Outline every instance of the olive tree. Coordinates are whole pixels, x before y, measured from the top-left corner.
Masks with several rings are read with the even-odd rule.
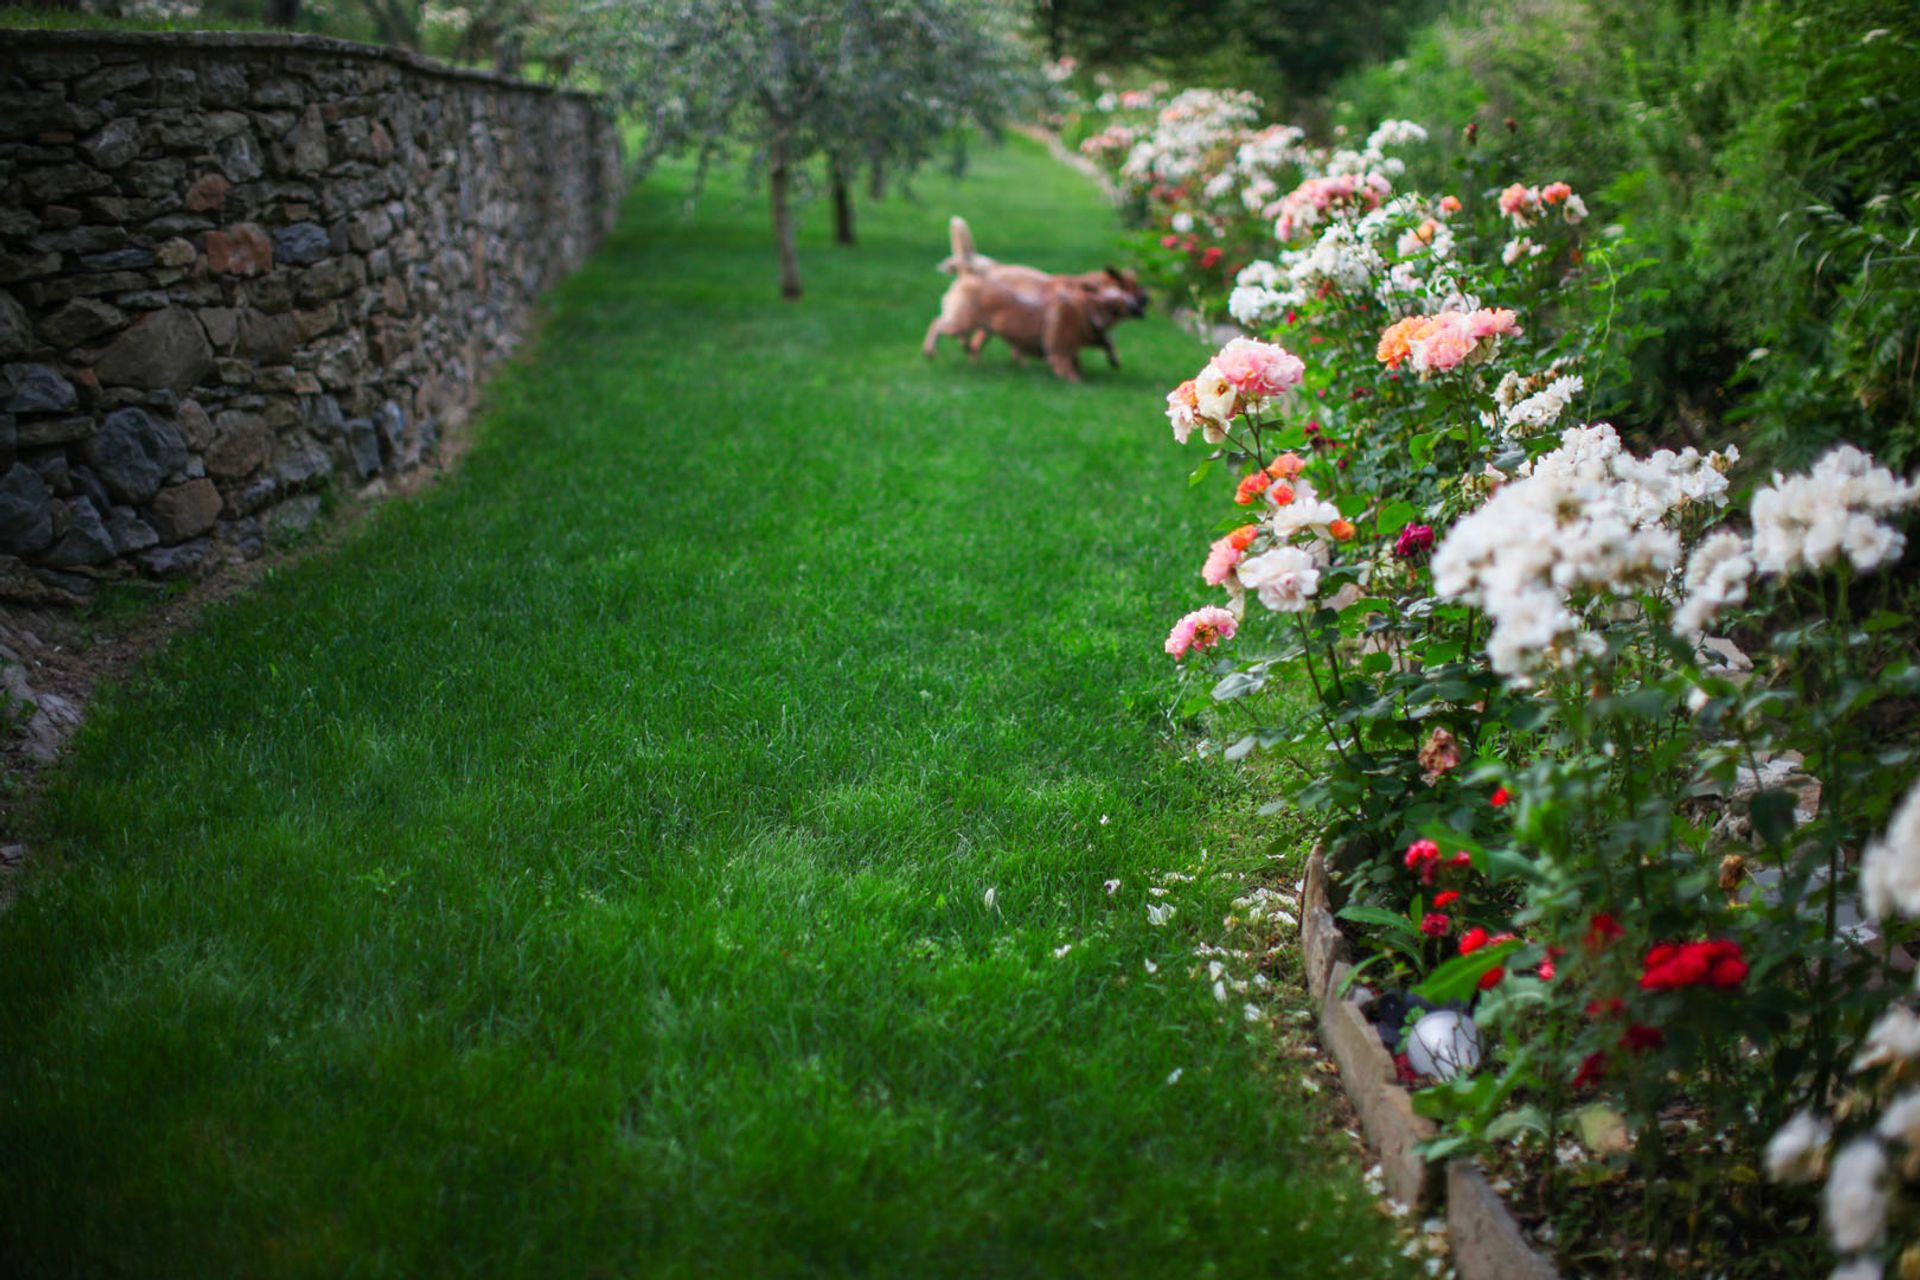
[[[824,157],[835,196],[837,230],[845,243],[853,238],[851,177],[862,165],[881,175],[906,176],[946,145],[959,156],[967,128],[998,129],[1031,60],[1018,43],[1012,7],[1000,0],[603,0],[580,11],[564,43],[575,67],[615,93],[642,129],[641,169],[665,155],[694,153],[703,172],[713,160],[742,147],[767,177],[783,297],[802,295],[792,209],[807,164]]]

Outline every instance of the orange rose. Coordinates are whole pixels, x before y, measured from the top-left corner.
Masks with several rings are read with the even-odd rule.
[[[1267,473],[1277,479],[1287,479],[1299,474],[1304,469],[1305,461],[1292,451],[1278,456],[1266,467]]]
[[[1256,471],[1247,475],[1240,481],[1236,491],[1235,502],[1241,505],[1248,505],[1273,482],[1264,471]]]

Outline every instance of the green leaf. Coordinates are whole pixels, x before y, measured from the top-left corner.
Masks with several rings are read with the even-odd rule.
[[[1212,697],[1217,701],[1226,701],[1235,699],[1257,691],[1263,687],[1266,681],[1265,675],[1251,672],[1232,672],[1217,683],[1212,692]]]
[[[1382,537],[1394,537],[1418,516],[1418,509],[1411,503],[1404,501],[1395,501],[1384,507],[1379,514],[1378,519],[1379,530]]]
[[[1370,503],[1370,499],[1365,494],[1353,493],[1340,496],[1335,502],[1336,509],[1350,520],[1361,515]]]
[[[1458,956],[1436,967],[1413,992],[1420,997],[1437,1003],[1470,999],[1478,989],[1478,983],[1489,971],[1500,966],[1506,956],[1523,946],[1518,940],[1484,947],[1468,955]]]
[[[1461,641],[1446,641],[1429,645],[1421,653],[1422,662],[1429,666],[1433,666],[1456,660],[1461,656],[1464,647]]]
[[[1201,462],[1189,475],[1188,480],[1190,486],[1196,486],[1201,483],[1214,467],[1216,458],[1210,457]]]
[[[1501,1114],[1488,1124],[1483,1135],[1488,1141],[1500,1141],[1529,1132],[1545,1137],[1549,1130],[1548,1118],[1543,1109],[1536,1105],[1529,1104]]]
[[[1415,467],[1425,467],[1431,460],[1435,446],[1442,433],[1436,431],[1416,434],[1409,439],[1408,446],[1409,456]]]

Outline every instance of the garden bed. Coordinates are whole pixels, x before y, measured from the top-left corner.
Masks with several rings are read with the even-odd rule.
[[[1443,1169],[1420,1154],[1417,1145],[1436,1136],[1434,1122],[1416,1113],[1411,1093],[1399,1081],[1395,1062],[1360,1004],[1349,997],[1350,949],[1332,911],[1324,854],[1317,847],[1308,859],[1301,897],[1301,936],[1307,986],[1316,1007],[1322,1038],[1338,1066],[1340,1080],[1374,1154],[1390,1198],[1409,1211],[1431,1210],[1443,1201],[1455,1268],[1460,1280],[1547,1280],[1560,1274],[1552,1262],[1534,1249],[1520,1225],[1474,1161],[1452,1160]]]

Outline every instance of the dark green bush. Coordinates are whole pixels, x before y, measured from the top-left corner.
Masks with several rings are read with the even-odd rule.
[[[1614,388],[1624,417],[1647,435],[1672,439],[1698,435],[1703,419],[1743,423],[1758,454],[1783,465],[1802,460],[1833,440],[1850,439],[1903,466],[1920,450],[1914,383],[1920,353],[1920,265],[1914,226],[1920,202],[1920,5],[1891,0],[1509,0],[1459,6],[1414,37],[1405,56],[1346,76],[1333,94],[1333,118],[1361,126],[1388,116],[1420,120],[1454,149],[1500,154],[1486,169],[1533,181],[1564,180],[1595,196],[1595,214],[1620,224],[1656,265],[1642,291],[1623,299],[1622,325],[1639,332],[1630,386]]]

